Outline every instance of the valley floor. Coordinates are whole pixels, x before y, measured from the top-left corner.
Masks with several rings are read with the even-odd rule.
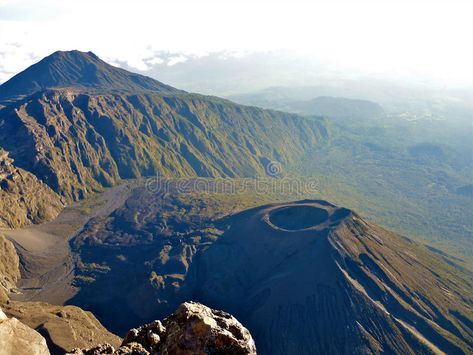
[[[64,209],[55,220],[39,225],[34,225],[20,229],[0,229],[1,233],[11,240],[15,245],[20,258],[20,262],[22,270],[22,277],[18,285],[17,293],[12,295],[12,300],[25,301],[41,301],[56,304],[63,304],[75,294],[77,290],[72,285],[74,274],[74,263],[68,242],[76,235],[91,218],[108,215],[125,202],[132,181],[122,185],[111,188],[84,201],[72,205]]]

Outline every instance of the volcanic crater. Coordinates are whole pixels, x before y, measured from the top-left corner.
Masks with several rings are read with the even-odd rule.
[[[300,232],[314,230],[320,230],[337,224],[343,219],[350,215],[352,211],[342,208],[338,208],[324,201],[310,200],[305,200],[277,206],[273,206],[263,211],[264,215],[262,220],[272,228],[278,230],[286,232]]]
[[[308,205],[294,205],[276,209],[269,212],[268,219],[271,224],[277,228],[289,231],[297,231],[304,230],[316,227],[321,224],[327,222],[330,214],[324,209]]]

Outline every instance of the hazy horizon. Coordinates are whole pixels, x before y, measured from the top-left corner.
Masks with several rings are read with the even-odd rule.
[[[325,2],[288,1],[224,2],[209,1],[196,3],[184,0],[173,2],[125,1],[93,3],[89,1],[81,2],[79,7],[73,2],[18,0],[0,0],[0,84],[33,63],[57,50],[71,50],[92,51],[108,62],[136,71],[146,73],[163,66],[177,66],[190,59],[220,54],[232,58],[241,58],[255,53],[282,52],[302,58],[312,65],[340,77],[358,76],[433,83],[450,86],[470,86],[473,81],[473,3],[469,1],[403,2],[379,1],[365,1],[354,4],[345,1]],[[162,53],[169,53],[165,61]]]

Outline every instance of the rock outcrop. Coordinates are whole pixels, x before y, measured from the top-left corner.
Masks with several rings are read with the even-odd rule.
[[[138,328],[130,330],[124,339],[122,345],[116,350],[109,343],[86,349],[76,349],[70,354],[79,355],[99,355],[104,354],[125,355],[140,354],[144,355],[151,354],[203,355],[207,354],[222,355],[256,355],[256,349],[255,344],[248,330],[241,325],[234,317],[225,312],[211,309],[201,304],[192,302],[186,302],[181,305],[174,314],[165,319],[163,323],[156,321]]]
[[[46,341],[39,333],[25,325],[15,318],[8,318],[0,308],[0,353],[3,355],[49,355],[50,353],[47,346]]]
[[[53,219],[63,209],[63,204],[60,197],[49,187],[32,174],[15,166],[13,159],[10,158],[8,153],[0,148],[0,228],[16,228],[35,223],[39,223]]]
[[[8,293],[16,287],[16,282],[20,279],[19,258],[13,245],[13,244],[2,235],[0,235],[0,304],[6,302],[8,299]]]

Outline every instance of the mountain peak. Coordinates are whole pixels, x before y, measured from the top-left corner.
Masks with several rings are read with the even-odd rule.
[[[65,60],[70,59],[74,60],[87,59],[97,61],[101,61],[99,57],[91,51],[85,52],[84,52],[77,50],[64,51],[58,50],[43,59],[44,60],[54,61],[61,60]]]
[[[113,66],[102,60],[92,52],[83,52],[76,50],[70,51],[57,51],[29,67],[0,86],[0,101],[11,100],[17,97],[28,96],[40,90],[70,87],[78,89],[103,92],[120,91],[149,91],[171,93],[176,93],[181,91],[151,78],[124,70]]]

